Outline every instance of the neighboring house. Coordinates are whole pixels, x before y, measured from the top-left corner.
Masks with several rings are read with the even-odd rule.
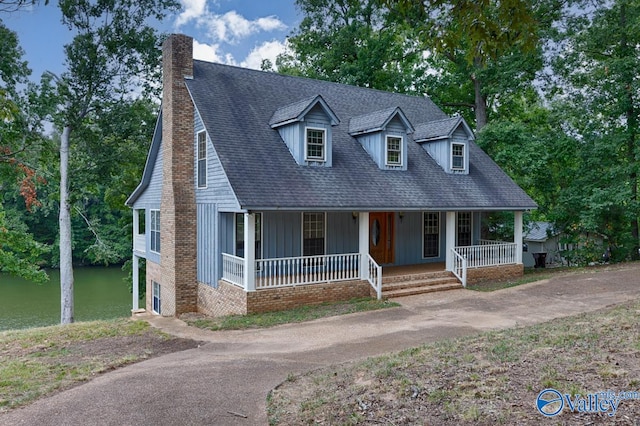
[[[522,275],[522,213],[537,206],[474,142],[473,133],[461,117],[448,117],[426,97],[416,97],[193,60],[191,37],[171,35],[163,46],[163,102],[141,183],[126,203],[134,209],[134,272],[140,258],[146,259],[147,310],[167,316],[196,311],[214,315],[239,314],[288,308],[292,306],[381,294],[383,278],[401,267],[447,270],[463,283],[487,277]],[[514,211],[514,243],[480,242],[480,212]]]
[[[534,266],[539,267],[544,267],[548,264],[553,264],[561,262],[559,251],[559,245],[560,233],[554,229],[551,223],[540,221],[534,221],[529,223],[524,235],[524,242],[527,248],[527,251],[523,258],[523,262],[526,267]]]

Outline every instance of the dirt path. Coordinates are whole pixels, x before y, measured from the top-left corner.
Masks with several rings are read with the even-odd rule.
[[[223,332],[209,332],[187,327],[179,320],[153,317],[152,323],[175,335],[207,342],[198,348],[155,358],[99,377],[86,384],[0,416],[0,425],[84,425],[88,424],[107,425],[149,424],[160,425],[267,425],[265,399],[268,392],[292,373],[299,373],[323,366],[416,346],[426,342],[488,330],[543,322],[555,318],[598,309],[640,297],[640,263],[615,268],[595,269],[490,293],[457,290],[398,299],[402,308],[360,313],[265,329]]]

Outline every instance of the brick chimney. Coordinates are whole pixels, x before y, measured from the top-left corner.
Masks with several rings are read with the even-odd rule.
[[[191,37],[174,33],[163,43],[162,153],[163,161],[163,179],[160,216],[161,222],[161,282],[162,314],[166,316],[176,316],[186,312],[197,311],[196,218],[194,175],[194,108],[185,84],[185,78],[193,78],[193,41]]]

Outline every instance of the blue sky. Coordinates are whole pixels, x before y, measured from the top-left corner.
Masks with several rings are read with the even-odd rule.
[[[179,0],[183,7],[180,12],[165,19],[157,28],[163,31],[183,33],[194,37],[194,58],[199,59],[236,65],[251,68],[259,68],[263,58],[274,61],[276,56],[284,50],[286,38],[298,25],[301,19],[298,13],[293,0]],[[61,22],[61,16],[56,1],[52,0],[48,6],[41,5],[34,8],[0,16],[6,26],[17,33],[27,61],[33,71],[32,78],[37,81],[44,71],[51,71],[58,74],[65,70],[63,46],[72,40],[72,34]]]

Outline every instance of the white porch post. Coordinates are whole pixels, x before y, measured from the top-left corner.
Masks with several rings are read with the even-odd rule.
[[[139,257],[134,254],[133,257],[133,268],[132,275],[133,273],[132,288],[132,310],[136,312],[139,308]]]
[[[521,264],[523,263],[523,211],[515,211],[514,214],[514,243],[516,243],[516,263]]]
[[[133,209],[133,249],[134,253],[132,257],[133,264],[132,271],[132,310],[135,311],[139,309],[139,257],[135,254],[137,237],[139,233],[139,209]]]
[[[246,292],[255,291],[255,215],[251,213],[245,213],[244,216],[244,286]]]
[[[359,212],[358,222],[359,228],[359,251],[361,260],[360,261],[360,279],[365,280],[369,278],[368,264],[369,244],[369,212]]]
[[[133,230],[134,244],[135,242],[135,237],[140,234],[139,233],[139,210],[137,209],[133,209]]]
[[[456,236],[456,212],[448,211],[446,213],[446,271],[453,271],[453,255],[451,251],[455,246]]]

